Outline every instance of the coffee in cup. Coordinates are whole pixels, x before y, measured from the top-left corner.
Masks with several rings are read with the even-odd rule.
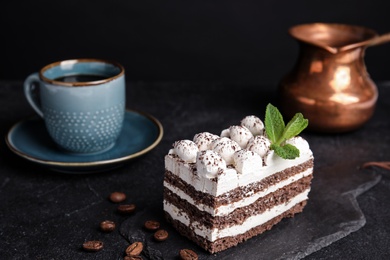
[[[28,101],[37,114],[43,118],[49,134],[55,143],[61,148],[69,152],[79,154],[91,154],[104,152],[113,147],[121,131],[125,112],[125,70],[120,63],[97,59],[75,59],[55,62],[43,67],[40,71],[29,75],[24,82],[24,92]]]

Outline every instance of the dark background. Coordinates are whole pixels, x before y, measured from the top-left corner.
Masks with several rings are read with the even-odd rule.
[[[247,82],[263,84],[276,84],[280,79],[294,64],[297,57],[298,44],[286,33],[291,26],[302,23],[319,22],[345,23],[366,26],[382,34],[390,31],[390,18],[387,1],[380,0],[278,1],[273,0],[241,1],[226,0],[222,1],[205,0],[189,1],[148,1],[112,0],[82,1],[78,0],[56,1],[51,0],[21,1],[3,1],[0,5],[1,52],[0,59],[0,80],[22,80],[29,74],[47,64],[61,59],[90,57],[116,60],[125,66],[128,81],[198,81]],[[385,44],[368,48],[365,59],[368,72],[376,82],[390,79],[390,45]]]
[[[271,88],[291,69],[297,58],[298,46],[286,31],[295,24],[318,22],[347,23],[369,27],[382,34],[390,31],[390,16],[387,0],[333,0],[329,1],[265,0],[252,1],[212,0],[179,1],[85,0],[4,0],[0,4],[0,81],[4,80],[0,89],[0,130],[3,136],[16,121],[33,113],[23,96],[21,82],[9,83],[8,79],[20,81],[46,64],[63,59],[90,57],[116,60],[125,66],[127,79],[139,82],[127,92],[130,106],[150,113],[160,119],[167,130],[161,145],[145,158],[107,175],[98,175],[89,177],[68,175],[60,177],[31,166],[19,158],[9,159],[11,153],[4,144],[0,147],[2,162],[0,166],[3,176],[1,206],[7,210],[0,211],[3,227],[0,238],[6,241],[0,248],[11,256],[19,255],[24,259],[40,256],[51,256],[41,259],[73,259],[69,255],[85,255],[78,248],[84,240],[94,235],[92,229],[102,215],[108,214],[104,198],[109,192],[122,188],[137,195],[132,187],[144,182],[146,176],[160,176],[153,181],[161,183],[162,161],[172,142],[186,136],[203,126],[208,130],[220,129],[222,122],[233,122],[242,112],[259,111],[259,105],[270,99]],[[363,228],[309,256],[308,259],[388,259],[389,229],[388,207],[390,182],[388,177],[357,199],[368,222]],[[386,114],[389,109],[389,85],[381,84],[380,111],[364,131],[350,135],[330,137],[320,136],[316,149],[332,148],[322,155],[343,160],[348,147],[357,156],[363,154],[362,160],[387,160],[388,133]],[[368,71],[375,81],[390,81],[390,43],[368,48],[365,59]],[[210,84],[165,83],[164,81],[217,81],[229,84],[217,84],[216,92],[231,88],[232,92],[225,91],[218,103],[203,94]],[[154,195],[142,197],[149,204],[139,204],[146,207],[160,203],[154,198],[162,196],[162,192],[144,189]],[[246,86],[235,82],[247,82],[265,86],[266,91],[256,88],[243,88],[238,91],[234,86]],[[144,168],[148,170],[141,181],[130,181],[134,173],[143,173]],[[202,124],[185,120],[192,112]],[[225,97],[238,99],[237,103],[221,102]],[[316,165],[330,163],[326,159],[320,157]],[[126,243],[115,244],[118,253]],[[192,110],[182,109],[188,100]],[[67,195],[74,199],[61,203]],[[64,212],[73,212],[70,219]],[[252,93],[248,100],[245,91]],[[375,152],[366,152],[366,146]],[[141,81],[160,82],[150,84]],[[110,255],[109,248],[103,254]]]

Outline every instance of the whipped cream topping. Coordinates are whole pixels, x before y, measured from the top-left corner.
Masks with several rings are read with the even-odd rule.
[[[249,129],[243,126],[231,126],[229,129],[231,141],[232,140],[236,142],[240,145],[241,148],[245,148],[247,145],[250,139],[253,138],[253,135]]]
[[[270,147],[271,143],[269,139],[262,135],[257,135],[259,136],[256,136],[250,140],[246,148],[250,151],[252,151],[258,154],[259,156],[264,157],[270,149]]]
[[[264,125],[260,118],[257,117],[253,115],[250,115],[241,120],[241,125],[249,129],[254,136],[259,135],[263,135],[264,133]]]
[[[201,132],[203,133],[199,133],[194,136],[193,141],[198,147],[199,151],[209,150],[211,149],[211,145],[213,141],[219,138],[219,136],[217,135],[212,134],[208,132]]]
[[[241,147],[234,141],[226,137],[222,137],[213,141],[212,146],[211,145],[212,150],[218,153],[225,161],[227,165],[232,164],[233,164],[234,160],[233,161],[233,156],[236,151],[241,150]]]
[[[204,150],[206,151],[201,151],[197,153],[197,158],[196,162],[197,170],[198,174],[204,175],[208,178],[212,178],[216,176],[217,176],[218,172],[223,172],[226,168],[226,164],[225,162],[219,154],[211,150]]]
[[[310,149],[308,142],[306,140],[299,136],[295,136],[297,137],[294,137],[285,141],[286,144],[290,144],[296,147],[300,150],[300,153],[307,151]]]
[[[308,143],[306,140],[299,136],[291,138],[285,141],[286,144],[290,144],[295,146],[299,151],[299,157],[293,160],[296,160],[300,158],[303,158],[312,157],[312,151],[311,151]],[[264,161],[265,165],[269,166],[277,164],[282,164],[285,160],[277,155],[273,150],[269,150],[264,158]]]
[[[255,171],[263,166],[262,159],[257,153],[244,149],[241,150],[236,152],[235,152],[233,157],[234,161],[234,164],[236,171],[242,174],[245,173],[254,173]]]
[[[258,118],[254,116],[246,116],[241,122],[241,126],[235,125],[223,130],[220,136],[207,132],[202,132],[195,135],[193,141],[189,140],[183,140],[175,142],[173,149],[169,150],[169,155],[175,154],[181,158],[185,163],[195,163],[199,160],[198,152],[205,151],[209,153],[202,153],[206,159],[199,163],[200,168],[198,172],[204,171],[204,175],[211,176],[215,175],[218,168],[225,169],[227,165],[231,165],[235,167],[235,171],[243,175],[250,174],[252,172],[252,167],[261,168],[273,167],[279,165],[289,165],[291,160],[286,160],[278,156],[274,151],[270,149],[271,142],[266,135],[263,122]],[[298,148],[300,152],[300,156],[292,161],[292,163],[308,158],[312,158],[312,152],[307,141],[301,137],[297,136],[285,141],[286,144],[291,144]],[[207,161],[218,162],[219,166],[215,168],[201,165]],[[223,165],[219,165],[219,160],[223,160]]]
[[[190,163],[194,163],[196,162],[197,152],[199,151],[198,147],[193,141],[189,140],[179,140],[181,141],[176,141],[173,146],[175,154],[176,154],[184,161]]]
[[[222,129],[222,133],[221,131],[220,137],[226,137],[230,138],[230,129],[228,128],[223,130]]]

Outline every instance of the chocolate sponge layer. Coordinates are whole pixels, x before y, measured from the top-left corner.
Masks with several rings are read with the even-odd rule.
[[[235,225],[240,225],[248,218],[254,215],[257,215],[262,213],[268,209],[281,204],[286,203],[292,198],[310,188],[312,175],[309,175],[294,182],[265,196],[260,198],[251,204],[243,207],[237,208],[232,212],[225,216],[213,216],[207,212],[199,210],[198,208],[180,197],[167,188],[164,188],[164,200],[172,204],[190,216],[192,221],[196,221],[208,228],[215,228],[220,229]]]
[[[255,227],[242,234],[235,236],[225,237],[212,242],[204,238],[197,235],[187,226],[183,224],[179,221],[173,219],[169,214],[170,213],[165,212],[165,216],[168,222],[170,222],[177,231],[182,235],[186,237],[194,242],[207,251],[211,253],[216,253],[237,245],[242,242],[243,242],[272,228],[276,224],[280,222],[284,218],[289,217],[293,217],[297,213],[302,212],[303,209],[307,202],[307,199],[297,204],[289,210],[284,212],[276,217],[261,225]]]

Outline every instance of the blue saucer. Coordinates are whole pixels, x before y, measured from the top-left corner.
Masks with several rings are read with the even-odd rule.
[[[16,124],[10,129],[6,138],[6,142],[11,151],[23,158],[49,168],[53,170],[68,173],[90,173],[103,171],[120,166],[129,160],[140,156],[150,151],[161,141],[163,134],[163,128],[160,122],[152,116],[145,113],[131,110],[126,110],[122,131],[114,147],[108,151],[99,154],[91,155],[78,155],[67,153],[57,147],[48,134],[46,128],[42,119],[37,116],[24,120]]]

